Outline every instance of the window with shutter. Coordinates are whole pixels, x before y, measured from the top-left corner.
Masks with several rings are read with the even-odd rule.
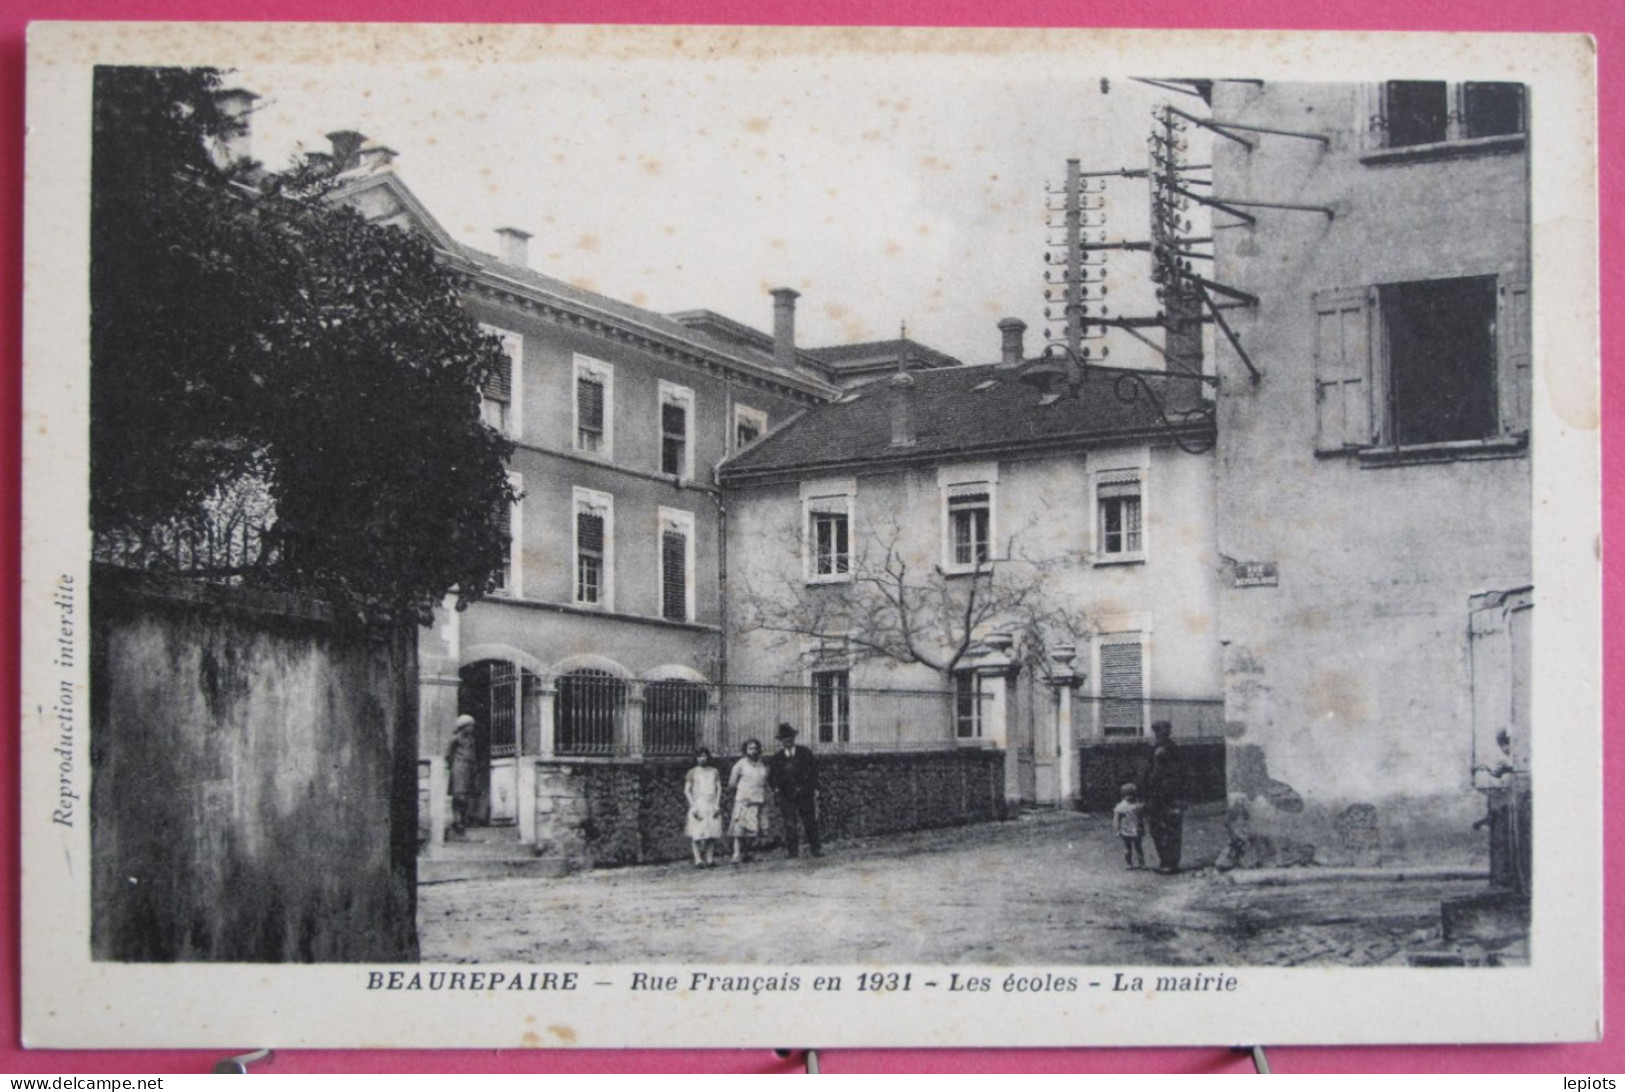
[[[506,503],[498,504],[496,518],[500,536],[503,542],[504,554],[504,564],[498,572],[492,591],[510,594],[513,581],[513,534],[512,505]]]
[[[613,609],[613,499],[610,495],[577,487],[574,491],[574,507],[575,603]]]
[[[602,516],[583,510],[577,514],[577,602],[595,604],[601,601],[602,594],[604,530]]]
[[[1143,734],[1144,684],[1142,670],[1142,644],[1138,637],[1132,640],[1116,639],[1099,647],[1099,692],[1101,699],[1101,727],[1104,736],[1137,736]]]
[[[605,401],[603,383],[589,377],[580,377],[577,386],[578,427],[577,436],[577,447],[583,451],[596,452],[601,451],[603,440],[603,428]]]
[[[767,428],[767,413],[737,403],[734,407],[734,450],[740,450],[764,435]]]
[[[677,531],[669,530],[662,533],[662,617],[672,621],[687,621],[687,589],[686,572],[687,536]]]
[[[502,362],[485,379],[481,386],[481,418],[487,425],[507,435],[518,435],[517,403],[515,389],[520,379],[520,369],[522,358],[522,338],[517,334],[482,324],[482,332],[499,339],[503,355]]]
[[[1499,82],[1389,81],[1381,85],[1380,118],[1382,133],[1381,145],[1390,149],[1416,148],[1452,142],[1521,135],[1526,131],[1525,86],[1519,83]]]

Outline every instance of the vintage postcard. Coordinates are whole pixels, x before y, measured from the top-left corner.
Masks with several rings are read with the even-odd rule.
[[[36,24],[29,39],[23,639],[23,1026],[29,1046],[979,1046],[1581,1040],[1601,1034],[1598,316],[1594,53],[1583,37],[672,27]]]

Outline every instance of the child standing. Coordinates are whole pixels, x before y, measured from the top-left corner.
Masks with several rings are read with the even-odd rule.
[[[1142,816],[1144,805],[1139,799],[1137,786],[1131,782],[1121,786],[1122,799],[1113,810],[1113,830],[1123,841],[1126,868],[1144,867],[1143,839],[1144,827]]]
[[[712,763],[712,754],[708,748],[700,747],[697,752],[694,765],[687,773],[685,779],[685,795],[689,810],[685,831],[691,840],[695,867],[713,867],[715,842],[722,837],[721,808],[721,785],[720,772]]]

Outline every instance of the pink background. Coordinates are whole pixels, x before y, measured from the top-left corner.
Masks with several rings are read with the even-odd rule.
[[[1467,6],[1420,0],[1359,4],[1321,0],[1128,0],[1007,0],[994,6],[983,0],[803,0],[799,3],[731,0],[470,0],[454,5],[407,0],[262,0],[251,9],[256,19],[437,22],[779,23],[813,25],[1077,26],[1582,32],[1595,36],[1599,58],[1603,329],[1603,361],[1617,368],[1625,311],[1618,301],[1625,281],[1625,191],[1618,176],[1625,165],[1625,87],[1620,56],[1625,47],[1625,6],[1614,0],[1478,0]],[[5,0],[0,3],[0,306],[0,527],[0,573],[18,572],[22,178],[26,23],[38,19],[241,19],[243,9],[219,0]],[[277,1055],[269,1072],[793,1072],[800,1063],[779,1061],[766,1043],[758,1050],[632,1051],[289,1051]],[[920,1050],[840,1050],[820,1056],[825,1072],[1249,1072],[1247,1056],[1217,1049]],[[1548,1046],[1384,1048],[1282,1048],[1269,1054],[1275,1072],[1554,1072],[1573,1074],[1625,1071],[1625,1034],[1615,1025],[1602,1043]],[[0,809],[0,1071],[68,1073],[208,1072],[219,1051],[22,1052],[16,992],[19,963],[17,808]],[[1611,788],[1625,776],[1625,744],[1618,736],[1624,651],[1619,641],[1605,640],[1607,734],[1603,783]],[[16,582],[0,579],[0,709],[17,710]],[[1625,903],[1625,871],[1617,863],[1625,844],[1625,796],[1613,790],[1605,800],[1608,905]],[[1604,534],[1625,534],[1621,446],[1604,433]],[[1625,1002],[1625,925],[1616,913],[1606,920],[1607,1006],[1615,1014]],[[1625,425],[1625,377],[1605,366],[1602,396],[1604,426]],[[15,719],[8,713],[2,723],[8,751],[0,766],[0,800],[16,800]],[[1625,566],[1612,550],[1603,567],[1610,616],[1625,603]]]

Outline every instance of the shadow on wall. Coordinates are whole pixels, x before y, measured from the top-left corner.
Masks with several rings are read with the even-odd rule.
[[[1291,786],[1270,776],[1262,746],[1231,743],[1227,749],[1228,787],[1226,826],[1229,844],[1216,863],[1221,868],[1295,867],[1317,865],[1351,867],[1452,866],[1476,868],[1488,866],[1488,840],[1475,825],[1483,816],[1483,802],[1471,790],[1426,798],[1394,797],[1371,801],[1308,801]]]

